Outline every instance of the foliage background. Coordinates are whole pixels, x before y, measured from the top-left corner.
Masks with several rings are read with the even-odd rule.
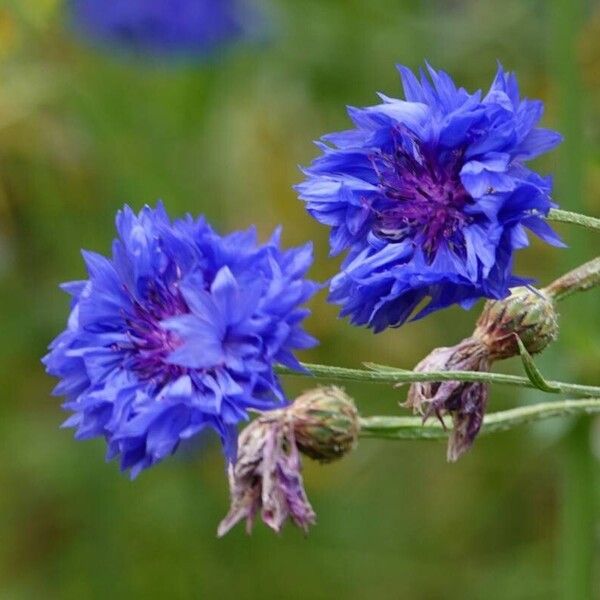
[[[133,483],[104,461],[103,442],[76,443],[59,425],[64,418],[39,361],[48,342],[64,327],[68,301],[56,284],[83,276],[80,247],[107,252],[116,209],[126,202],[138,208],[161,197],[173,215],[203,212],[224,231],[256,223],[263,237],[283,222],[286,244],[315,241],[317,261],[312,275],[322,279],[335,273],[336,263],[326,257],[326,231],[308,218],[290,186],[301,178],[298,168],[316,154],[311,141],[323,133],[347,127],[344,106],[374,104],[376,91],[399,95],[396,61],[416,67],[426,58],[468,87],[488,87],[498,59],[518,73],[525,94],[547,101],[545,124],[567,134],[564,147],[538,163],[541,170],[557,173],[556,198],[564,208],[597,215],[600,210],[600,10],[592,2],[494,0],[272,0],[268,7],[272,27],[264,40],[201,63],[158,64],[99,51],[71,35],[58,0],[0,1],[0,448],[0,598],[316,598],[590,598],[593,583],[586,576],[597,567],[600,429],[589,422],[554,422],[478,440],[475,450],[456,465],[446,465],[442,444],[364,441],[352,456],[335,466],[305,465],[305,482],[320,521],[307,539],[290,527],[278,538],[260,524],[249,539],[240,527],[222,541],[215,538],[216,525],[226,511],[228,499],[222,459],[213,440],[146,473]],[[476,314],[453,309],[377,336],[341,321],[322,295],[315,300],[309,327],[322,343],[304,359],[355,366],[363,359],[409,368],[436,345],[451,345],[469,333]],[[600,349],[598,296],[570,299],[562,308],[563,336],[538,362],[548,376],[598,384]],[[535,244],[519,258],[519,267],[545,282],[592,255],[597,239],[572,228],[559,228],[572,249],[562,252]],[[399,413],[404,391],[348,384],[365,414]],[[536,400],[536,393],[496,387],[491,398],[491,410]],[[306,388],[309,382],[289,378],[290,395]],[[520,365],[509,362],[501,367],[517,372]]]

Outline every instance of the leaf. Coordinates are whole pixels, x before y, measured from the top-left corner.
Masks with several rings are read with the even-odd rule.
[[[376,372],[383,372],[392,373],[397,372],[408,373],[412,372],[412,371],[395,367],[388,366],[375,363],[371,362],[362,362],[363,366],[369,370]]]
[[[559,393],[561,389],[550,385],[544,378],[519,336],[516,333],[514,334],[518,344],[520,354],[526,374],[531,382],[536,388],[549,393]]]

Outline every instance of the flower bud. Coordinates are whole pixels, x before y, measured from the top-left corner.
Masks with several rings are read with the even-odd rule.
[[[519,355],[519,349],[514,334],[517,334],[530,354],[540,353],[548,345],[557,338],[559,329],[556,309],[550,296],[542,290],[532,290],[525,287],[521,287],[514,290],[510,296],[504,300],[487,302],[479,319],[473,336],[482,341],[489,349],[491,360],[508,358]]]
[[[330,462],[341,458],[356,446],[360,427],[358,412],[351,398],[340,388],[333,386],[328,386],[307,391],[297,398],[288,410],[292,419],[296,442],[300,451],[312,458],[324,462]]]

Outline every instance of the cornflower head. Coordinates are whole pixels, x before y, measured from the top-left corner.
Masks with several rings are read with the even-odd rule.
[[[70,12],[76,30],[89,39],[123,50],[140,54],[169,55],[209,55],[222,47],[252,35],[258,24],[257,16],[245,0],[70,0]]]
[[[49,374],[61,379],[53,393],[68,398],[63,407],[73,413],[64,425],[75,428],[77,440],[103,436],[108,444],[107,460],[120,455],[122,470],[130,469],[132,477],[176,451],[179,443],[209,428],[219,433],[227,460],[235,460],[237,424],[247,418],[247,410],[268,410],[283,405],[286,400],[273,367],[277,364],[302,370],[292,351],[313,346],[316,341],[300,327],[309,311],[302,306],[319,287],[304,277],[313,260],[311,244],[291,250],[281,250],[279,229],[266,244],[259,244],[254,229],[220,236],[201,218],[187,217],[171,222],[161,202],[154,209],[147,206],[137,215],[127,206],[117,214],[116,223],[119,236],[113,243],[110,259],[92,252],[83,252],[89,278],[61,286],[73,297],[67,329],[55,339],[43,361]]]
[[[326,135],[317,144],[323,153],[304,171],[307,179],[296,187],[311,216],[331,228],[330,243],[332,255],[348,251],[341,269],[330,283],[330,301],[341,305],[341,316],[349,316],[353,324],[370,326],[375,332],[402,324],[427,300],[414,317],[419,318],[455,303],[469,309],[479,298],[501,299],[509,295],[509,288],[529,282],[513,273],[513,252],[528,245],[527,229],[556,247],[563,244],[543,219],[553,205],[550,195],[552,182],[524,166],[526,162],[555,147],[561,140],[559,133],[536,127],[543,111],[543,102],[520,98],[516,77],[499,67],[488,94],[457,87],[448,74],[427,65],[428,76],[421,70],[419,78],[405,66],[399,66],[405,101],[380,95],[383,103],[365,108],[348,108],[354,129]]]

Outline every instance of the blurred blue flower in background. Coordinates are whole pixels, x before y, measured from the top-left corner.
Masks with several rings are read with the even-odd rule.
[[[221,237],[202,218],[195,220],[190,216],[171,222],[161,203],[154,209],[146,207],[136,216],[128,206],[118,213],[116,221],[119,238],[113,242],[112,259],[90,252],[83,252],[90,279],[64,284],[63,288],[74,298],[67,328],[52,344],[44,362],[49,373],[61,379],[54,394],[68,397],[64,407],[74,413],[64,424],[77,429],[76,439],[104,436],[108,444],[108,460],[120,454],[122,470],[131,469],[132,477],[176,451],[179,443],[209,427],[220,435],[228,460],[235,459],[237,434],[236,425],[247,418],[247,409],[269,410],[286,401],[273,367],[276,362],[300,370],[292,351],[313,346],[316,341],[301,329],[301,323],[310,311],[300,306],[312,296],[318,285],[303,278],[312,262],[311,245],[285,251],[279,248],[279,230],[265,245],[258,245],[254,229]]]
[[[85,37],[124,50],[141,54],[170,55],[208,55],[238,40],[254,34],[259,26],[257,12],[247,5],[246,0],[71,0],[70,9],[75,28]]]
[[[305,172],[308,178],[296,187],[311,216],[332,228],[330,240],[332,255],[349,249],[340,273],[332,279],[330,301],[342,305],[341,316],[350,315],[353,324],[370,326],[376,331],[403,324],[428,297],[429,303],[417,313],[416,319],[455,303],[469,309],[479,297],[498,299],[508,296],[509,288],[529,281],[513,275],[513,251],[528,246],[527,228],[552,245],[563,245],[543,219],[553,205],[550,197],[551,181],[526,168],[523,163],[555,147],[561,140],[559,133],[535,127],[543,112],[543,102],[520,99],[516,77],[499,67],[489,92],[484,96],[480,90],[472,94],[455,86],[449,75],[428,66],[429,79],[422,70],[419,79],[407,67],[399,66],[406,101],[381,96],[382,105],[348,109],[355,129],[327,135],[318,144],[323,153]]]

